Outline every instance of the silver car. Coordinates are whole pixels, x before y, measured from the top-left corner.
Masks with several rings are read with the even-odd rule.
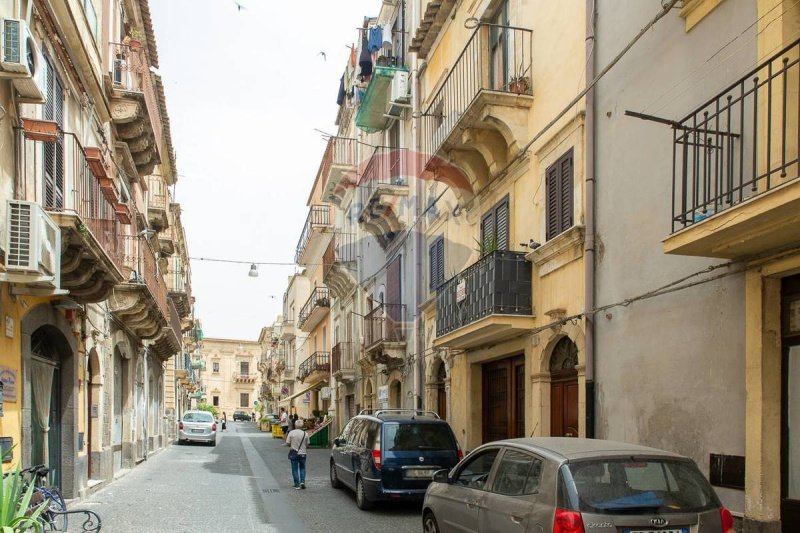
[[[216,445],[217,424],[211,413],[204,411],[192,410],[185,412],[179,424],[178,442],[183,443],[191,441],[211,443],[212,447]]]
[[[454,532],[509,533],[535,532],[572,533],[733,533],[733,520],[730,512],[722,506],[715,492],[692,460],[669,452],[646,447],[604,440],[565,438],[527,438],[492,442],[477,448],[450,471],[437,471],[425,495],[422,513],[424,533]]]

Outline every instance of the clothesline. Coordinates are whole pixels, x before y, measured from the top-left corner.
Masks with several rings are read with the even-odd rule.
[[[394,34],[407,34],[410,32],[399,30],[388,30],[384,29],[384,31],[389,31]],[[373,27],[375,26],[370,26],[372,27],[368,27],[356,28],[356,30],[361,31],[367,31]]]

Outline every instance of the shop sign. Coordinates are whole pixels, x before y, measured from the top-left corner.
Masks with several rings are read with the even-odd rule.
[[[386,385],[378,387],[378,401],[383,403],[388,402],[389,396],[389,389],[388,385]]]
[[[323,399],[330,399],[331,397],[331,388],[329,387],[322,387],[320,391],[320,398]]]
[[[17,400],[16,388],[17,380],[17,370],[4,366],[0,366],[0,381],[3,385],[3,401],[16,402]]]

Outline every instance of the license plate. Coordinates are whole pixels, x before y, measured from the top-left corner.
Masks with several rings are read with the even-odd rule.
[[[194,433],[204,433],[204,430],[202,429],[192,429],[191,432]]]
[[[434,471],[433,469],[410,469],[405,471],[405,477],[410,478],[432,478]]]
[[[668,529],[642,529],[624,530],[624,533],[688,533],[688,528],[672,528]]]

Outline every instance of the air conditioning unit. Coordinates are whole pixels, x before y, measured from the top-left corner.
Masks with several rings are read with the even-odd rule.
[[[0,78],[10,78],[20,96],[20,101],[31,103],[45,103],[46,97],[45,62],[25,20],[4,18],[0,22]]]
[[[43,285],[56,289],[60,288],[61,235],[60,228],[37,203],[10,199],[7,203],[6,260],[7,282]]]
[[[409,91],[409,72],[400,70],[396,72],[392,80],[390,98],[392,103],[397,104],[407,104],[410,98]]]

